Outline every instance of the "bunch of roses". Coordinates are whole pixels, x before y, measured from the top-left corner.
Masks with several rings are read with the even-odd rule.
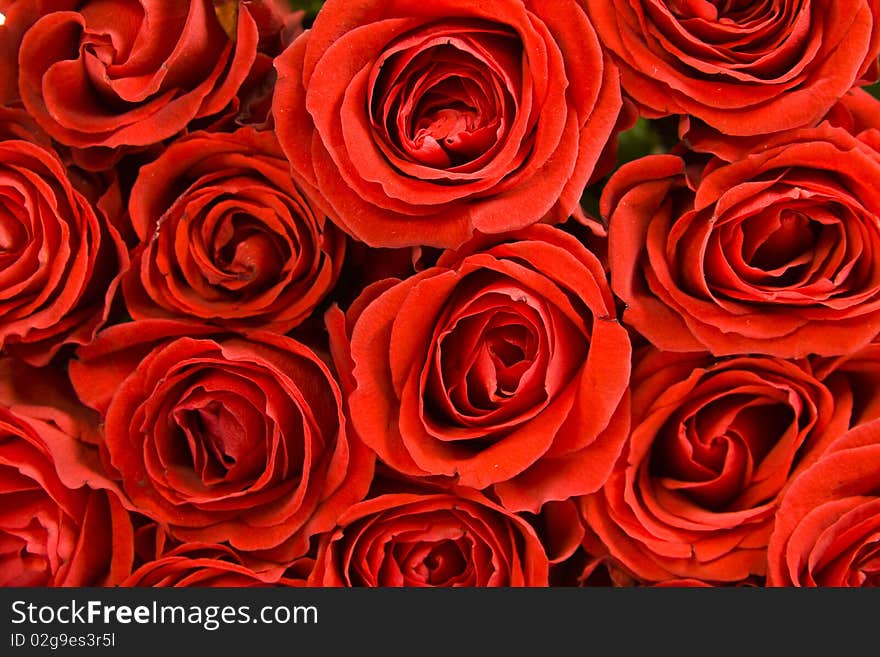
[[[313,18],[282,0],[0,0],[0,348],[0,583],[7,585],[242,586],[879,585],[880,577],[880,105],[864,88],[878,79],[880,0],[553,0],[328,0]]]

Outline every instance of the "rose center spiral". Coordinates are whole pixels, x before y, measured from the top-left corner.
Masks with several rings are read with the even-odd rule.
[[[371,121],[380,145],[391,162],[407,173],[409,165],[419,165],[440,170],[469,171],[476,169],[502,143],[510,128],[516,104],[513,97],[521,76],[521,45],[514,35],[507,31],[472,22],[461,25],[446,25],[405,35],[390,45],[372,73],[369,92]]]
[[[174,411],[175,421],[181,429],[186,442],[186,451],[183,457],[206,485],[232,481],[248,481],[258,476],[266,461],[263,423],[256,410],[246,404],[237,403],[234,399],[218,399],[197,389],[188,399],[182,401]]]
[[[768,399],[742,394],[730,394],[679,415],[667,422],[658,436],[656,447],[652,452],[651,469],[654,475],[659,476],[666,487],[684,494],[705,508],[717,511],[731,508],[749,489],[755,472],[769,452],[783,439],[793,422],[793,412],[789,406]]]
[[[397,545],[397,558],[402,571],[410,578],[427,586],[441,586],[457,580],[468,571],[468,559],[460,540],[447,539],[435,541],[426,541],[409,544]]]

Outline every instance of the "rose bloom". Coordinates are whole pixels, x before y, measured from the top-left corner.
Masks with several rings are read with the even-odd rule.
[[[124,587],[276,587],[303,587],[307,585],[306,578],[294,574],[290,576],[272,571],[258,571],[242,562],[240,556],[229,546],[218,544],[185,543],[170,551],[164,556],[140,566],[128,577],[119,584]]]
[[[240,556],[229,546],[213,544],[186,543],[170,551],[167,555],[142,565],[119,585],[126,587],[236,587],[306,586],[306,580],[301,578],[292,578],[270,572],[262,572],[254,570],[240,561]]]
[[[547,586],[549,565],[547,555],[533,528],[526,521],[498,506],[476,491],[462,489],[449,493],[423,492],[389,492],[356,504],[342,515],[337,529],[322,537],[318,547],[318,555],[310,582],[311,586],[384,587],[452,587]]]
[[[309,535],[331,529],[340,513],[366,494],[372,475],[373,457],[350,432],[342,410],[341,392],[326,364],[307,345],[278,334],[256,331],[243,335],[223,333],[209,326],[168,320],[143,320],[109,327],[70,364],[70,374],[80,398],[102,414],[104,425],[104,458],[106,466],[139,511],[165,526],[177,541],[211,543],[227,541],[237,550],[263,553],[264,558],[281,563],[306,553]]]
[[[137,567],[120,585],[130,587],[240,587],[305,586],[313,564],[313,559],[302,558],[289,565],[283,565],[256,560],[224,544],[195,542],[189,543],[177,543],[157,523],[149,522],[138,528],[134,536]]]
[[[108,216],[75,188],[64,166],[53,151],[25,141],[0,141],[0,288],[0,347],[38,365],[47,364],[63,345],[88,343],[107,319],[120,276],[129,262],[126,248]]]
[[[590,553],[599,556],[606,552],[643,583],[692,578],[711,583],[739,582],[765,573],[767,545],[780,497],[791,478],[817,460],[828,444],[848,430],[850,405],[837,406],[831,391],[814,378],[807,364],[751,355],[719,360],[705,354],[683,354],[648,350],[638,361],[633,373],[632,428],[627,447],[602,490],[581,500],[586,524],[598,540],[586,543]]]
[[[865,89],[854,87],[847,92],[829,111],[822,119],[834,126],[842,128],[876,151],[880,152],[880,101]],[[748,137],[725,135],[688,115],[682,115],[679,122],[679,136],[693,151],[712,154],[730,162],[738,160],[759,149],[768,138],[767,134]]]
[[[617,72],[604,54],[584,10],[573,0],[546,2],[512,0],[478,3],[462,0],[379,2],[327,1],[310,29],[276,60],[278,78],[273,109],[279,139],[297,177],[323,194],[330,216],[352,236],[374,247],[422,244],[456,248],[475,232],[496,233],[524,227],[545,218],[567,220],[609,143],[622,107]]]
[[[655,118],[671,114],[688,114],[729,135],[754,135],[815,124],[853,85],[877,78],[877,53],[880,48],[880,0],[813,0],[807,3],[796,0],[729,2],[634,0],[581,0],[597,29],[600,38],[620,68],[621,83],[626,93],[636,101],[644,117]]]
[[[54,370],[36,369],[8,358],[0,360],[0,536],[0,586],[93,586],[116,585],[131,572],[133,556],[131,522],[111,484],[99,475],[100,466],[83,444],[98,440],[97,416],[77,403],[68,382]]]
[[[13,140],[18,139],[33,142],[45,147],[52,148],[51,140],[39,128],[27,112],[21,108],[0,106],[0,141]]]
[[[345,250],[345,238],[291,181],[287,164],[271,134],[242,129],[232,134],[201,133],[178,139],[156,160],[140,169],[129,200],[130,217],[140,241],[132,256],[132,269],[122,283],[128,310],[135,319],[154,317],[194,317],[232,328],[261,327],[285,333],[306,319],[337,281]]]
[[[341,311],[331,311],[327,317],[332,342],[341,355],[339,369],[348,374],[350,416],[359,435],[390,466],[407,475],[493,491],[508,509],[538,511],[543,503],[595,491],[603,484],[627,436],[630,340],[616,319],[614,303],[600,261],[568,232],[540,224],[500,239],[480,238],[442,255],[435,266],[403,280],[386,279],[368,287],[343,317]]]
[[[880,99],[863,89],[853,89],[835,106],[829,114],[828,119],[832,124],[842,127],[880,155]]]
[[[795,479],[782,499],[769,547],[768,585],[773,586],[817,586],[852,587],[880,585],[880,421],[875,420],[858,426],[831,445],[821,459]]]
[[[602,212],[609,220],[609,254],[612,288],[628,307],[622,318],[658,348],[675,351],[709,350],[714,354],[765,353],[788,358],[810,354],[837,355],[856,351],[880,332],[880,273],[876,251],[880,245],[880,159],[875,151],[843,129],[823,126],[784,133],[730,164],[715,159],[702,169],[675,155],[648,156],[620,167],[609,181],[602,195]]]
[[[846,356],[813,360],[813,366],[816,374],[833,392],[838,405],[851,405],[850,428],[880,419],[880,366],[880,341],[876,340],[861,350]]]
[[[60,143],[79,149],[114,149],[152,145],[178,133],[193,120],[218,114],[231,104],[255,62],[261,38],[269,27],[283,29],[285,5],[267,0],[212,2],[208,0],[182,0],[175,2],[144,0],[137,2],[86,0],[60,0],[51,4],[34,0],[18,0],[7,15],[7,28],[12,36],[21,35],[16,61],[19,93],[22,102],[41,127]],[[101,157],[94,166],[107,166]]]

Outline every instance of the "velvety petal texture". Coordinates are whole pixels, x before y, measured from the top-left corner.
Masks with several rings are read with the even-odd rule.
[[[781,357],[847,354],[865,345],[880,331],[880,269],[877,251],[880,246],[880,157],[864,141],[826,123],[818,128],[785,132],[729,163],[716,158],[703,167],[688,165],[688,159],[674,155],[647,156],[619,168],[602,193],[602,212],[609,220],[609,252],[612,288],[627,306],[623,319],[659,348],[674,351],[708,350],[714,354],[765,353]]]
[[[858,426],[832,444],[822,458],[794,480],[781,502],[769,548],[768,584],[772,586],[875,587],[880,585],[880,467],[880,422],[875,420]]]
[[[232,328],[263,327],[283,334],[307,319],[336,283],[345,253],[345,238],[289,177],[288,167],[271,133],[242,129],[232,133],[198,133],[176,141],[158,159],[141,169],[132,189],[129,206],[131,220],[140,242],[134,251],[131,271],[122,283],[126,303],[133,318],[167,317],[196,318]]]
[[[852,405],[850,427],[855,427],[880,418],[880,342],[876,340],[861,350],[842,357],[819,359],[813,359],[813,367],[816,374],[833,393],[838,404]]]
[[[284,27],[283,17],[276,16],[283,6],[268,0],[234,2],[228,9],[216,5],[230,5],[209,0],[182,0],[178,2],[109,0],[49,3],[38,0],[23,0],[8,20],[16,34],[23,33],[17,53],[19,94],[22,102],[41,127],[60,143],[79,149],[111,149],[143,147],[173,136],[195,119],[216,115],[231,104],[256,61],[262,33],[270,26]]]
[[[626,449],[602,491],[582,499],[585,523],[597,539],[590,544],[594,554],[608,553],[642,582],[692,578],[708,582],[738,582],[765,574],[767,546],[779,501],[791,478],[817,460],[832,441],[847,430],[851,412],[845,398],[837,404],[830,390],[817,380],[807,364],[764,357],[746,356],[717,360],[705,354],[679,354],[650,350],[641,357],[633,373],[633,427]]]
[[[880,585],[880,0],[0,0],[0,586],[155,587],[840,587]]]
[[[107,465],[138,510],[169,528],[176,541],[208,543],[227,541],[236,549],[262,552],[277,563],[306,554],[309,536],[332,528],[339,514],[365,495],[372,477],[372,456],[350,432],[341,407],[341,393],[327,365],[308,346],[282,335],[255,331],[246,335],[218,333],[216,327],[166,320],[142,320],[109,328],[70,365],[72,379],[81,398],[103,415],[104,447]]]
[[[133,530],[129,515],[110,482],[102,477],[97,459],[83,446],[98,439],[98,416],[78,402],[66,380],[51,370],[37,369],[9,358],[0,360],[0,586],[109,586],[119,584],[131,571],[133,560]]]
[[[128,264],[128,252],[118,232],[104,212],[75,188],[67,170],[55,152],[31,142],[14,139],[0,142],[0,349],[10,351],[36,365],[45,365],[65,344],[83,344],[91,341],[106,320],[121,276]]]
[[[877,78],[877,57],[880,46],[880,0],[727,0],[718,3],[705,0],[580,0],[592,19],[602,42],[620,68],[621,83],[626,93],[635,100],[644,116],[655,117],[683,113],[705,122],[727,135],[749,136],[815,124],[857,82]]]
[[[194,542],[178,543],[158,523],[148,523],[138,528],[134,537],[137,568],[119,585],[131,587],[238,587],[304,586],[314,562],[311,558],[297,559],[291,564],[282,565],[255,559],[250,554],[238,552],[227,544]]]
[[[482,238],[442,255],[436,265],[402,281],[382,281],[367,289],[347,313],[354,390],[347,399],[355,429],[382,460],[400,472],[417,477],[442,477],[452,484],[493,490],[506,508],[538,511],[543,503],[595,491],[605,482],[627,436],[630,339],[616,319],[614,305],[601,263],[571,235],[558,228],[537,225],[500,241]]]
[[[325,536],[318,548],[318,556],[310,583],[317,586],[385,587],[498,587],[547,586],[548,558],[533,528],[521,518],[505,510],[474,491],[462,490],[457,493],[387,493],[354,505],[340,517],[339,528]]]
[[[580,196],[615,131],[622,104],[615,66],[603,52],[585,11],[573,0],[549,3],[526,0],[395,2],[328,0],[310,29],[276,60],[278,78],[273,109],[279,139],[298,179],[322,193],[330,216],[348,233],[373,247],[421,244],[457,248],[475,232],[496,233],[524,227],[546,217],[564,221],[576,208]]]

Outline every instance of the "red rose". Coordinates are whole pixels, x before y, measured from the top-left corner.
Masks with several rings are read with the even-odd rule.
[[[796,478],[782,499],[769,545],[768,586],[826,586],[839,587],[880,585],[880,422],[874,421],[855,428],[831,445],[819,461]]]
[[[225,544],[186,543],[173,546],[145,562],[119,585],[129,587],[255,587],[278,586],[305,586],[313,563],[310,559],[299,559],[292,567],[268,563],[256,563]],[[145,527],[155,530],[158,537],[165,534],[155,527]]]
[[[30,11],[21,12],[34,22],[24,34],[18,53],[19,93],[27,109],[50,135],[63,144],[78,148],[148,146],[179,133],[190,121],[222,112],[235,96],[256,59],[261,27],[256,21],[264,12],[265,2],[215,2],[200,0],[123,2],[118,0],[53,3],[52,10],[46,10],[41,2],[25,1]]]
[[[715,354],[766,353],[782,357],[800,357],[809,354],[835,355],[856,351],[880,332],[880,276],[876,253],[880,245],[880,157],[843,129],[824,126],[787,133],[729,164],[715,159],[701,172],[686,168],[686,160],[672,155],[649,156],[620,167],[602,193],[602,213],[609,218],[609,254],[613,290],[629,306],[622,318],[660,349],[676,351],[708,350]]]
[[[96,440],[98,418],[77,403],[64,378],[49,370],[38,370],[7,358],[0,360],[0,528],[0,586],[100,586],[117,584],[132,571],[132,523],[114,491],[85,487],[85,483],[106,487],[112,486],[100,477],[79,441]]]
[[[11,108],[0,106],[0,141],[13,140],[19,139],[33,142],[51,149],[52,145],[51,141],[38,127],[27,112],[19,108]]]
[[[863,89],[854,89],[839,102],[829,115],[829,121],[846,129],[875,151],[880,154],[880,100]]]
[[[109,327],[70,364],[70,374],[81,399],[104,415],[105,461],[138,511],[165,525],[177,541],[209,543],[228,541],[236,550],[264,552],[267,559],[283,563],[306,552],[308,536],[332,528],[339,514],[366,494],[372,475],[372,455],[351,435],[342,412],[340,391],[325,363],[306,346],[290,338],[267,332],[254,332],[244,336],[220,333],[215,328],[170,320],[146,320]]]
[[[549,563],[542,545],[532,527],[521,518],[501,508],[477,492],[463,489],[456,494],[436,493],[388,493],[359,503],[347,510],[339,520],[339,528],[321,538],[314,570],[310,583],[314,586],[379,587],[482,587],[547,586]]]
[[[3,218],[3,233],[0,251],[0,349],[9,350],[35,364],[46,364],[63,345],[88,343],[106,320],[122,272],[128,263],[128,254],[117,231],[103,213],[98,214],[86,198],[75,189],[63,165],[52,151],[24,141],[0,141],[0,214]]]
[[[833,393],[839,404],[847,404],[852,406],[850,427],[880,419],[880,344],[876,341],[863,349],[849,355],[831,359],[815,359],[814,368],[817,376]]]
[[[880,2],[876,0],[814,0],[806,4],[795,0],[719,3],[699,1],[615,0],[582,0],[604,44],[619,65],[622,87],[639,105],[644,116],[654,118],[671,114],[689,114],[730,135],[754,135],[814,124],[853,86],[865,78],[876,79],[878,51],[880,47]]]
[[[175,141],[157,160],[141,169],[129,199],[130,217],[141,243],[134,251],[132,269],[122,283],[128,310],[135,319],[154,317],[195,317],[232,328],[261,326],[284,334],[307,318],[336,282],[345,250],[345,238],[291,181],[286,163],[272,135],[243,129],[231,134],[196,134]]]
[[[127,587],[229,587],[306,586],[306,579],[295,575],[291,577],[274,571],[257,571],[241,562],[238,554],[227,546],[215,544],[198,544],[186,543],[174,549],[164,556],[141,566],[119,585]]]
[[[630,345],[629,336],[616,320],[614,303],[599,260],[570,235],[557,228],[540,225],[510,235],[506,241],[475,240],[457,252],[446,252],[434,266],[402,281],[385,280],[370,286],[347,312],[347,323],[331,313],[329,327],[334,345],[349,335],[353,390],[348,399],[351,417],[360,437],[390,466],[412,477],[441,477],[448,482],[479,489],[491,488],[508,509],[537,511],[544,502],[592,492],[602,486],[626,438]]]
[[[880,151],[880,101],[865,90],[857,87],[847,92],[829,111],[823,119],[836,127],[844,128],[851,134],[857,137],[876,151]],[[767,139],[767,135],[757,135],[750,137],[725,135],[686,114],[679,119],[679,136],[691,150],[713,154],[727,161],[734,161],[747,156],[750,152],[757,151]]]
[[[296,176],[322,192],[333,219],[351,235],[372,246],[459,246],[475,232],[496,233],[532,225],[550,213],[552,219],[565,220],[577,207],[579,198],[614,130],[621,106],[617,72],[603,53],[585,12],[572,0],[549,3],[530,0],[496,0],[479,3],[462,0],[379,2],[327,1],[313,24],[275,63],[279,75],[273,107],[278,136]]]
[[[690,578],[717,583],[742,581],[751,575],[764,575],[768,542],[779,500],[790,478],[816,460],[828,444],[846,431],[851,411],[846,402],[837,406],[831,392],[813,377],[806,365],[763,357],[741,357],[719,361],[707,355],[650,351],[640,360],[633,373],[633,426],[628,445],[603,490],[582,500],[585,520],[601,544],[587,546],[592,554],[601,555],[604,550],[643,582]]]

